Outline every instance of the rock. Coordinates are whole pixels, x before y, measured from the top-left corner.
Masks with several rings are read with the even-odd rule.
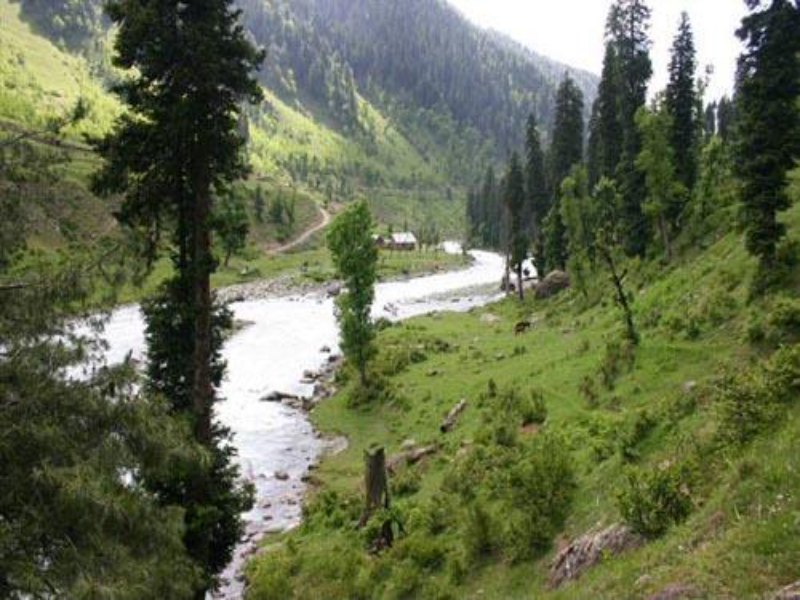
[[[668,585],[658,592],[648,597],[648,600],[685,600],[703,597],[695,587],[691,585],[680,583],[674,583]]]
[[[772,596],[771,595],[771,600],[800,600],[800,580],[799,580],[783,588]]]
[[[461,399],[448,413],[440,426],[441,433],[447,433],[453,429],[458,419],[467,406],[467,399]]]
[[[593,530],[573,541],[557,554],[551,565],[548,580],[550,587],[557,588],[565,582],[579,577],[583,572],[591,567],[608,554],[618,554],[624,551],[639,546],[643,540],[626,527],[620,524],[616,524],[601,530]]]
[[[283,471],[275,471],[274,476],[277,480],[281,481],[285,481],[289,480],[289,475],[287,472]]]
[[[524,320],[519,322],[515,325],[515,335],[520,335],[529,332],[533,326],[533,322],[528,320]]]
[[[496,315],[492,313],[486,313],[480,317],[480,322],[486,324],[495,324],[501,321],[501,318]]]
[[[413,447],[397,455],[391,457],[386,460],[386,467],[389,472],[394,472],[396,468],[402,465],[414,465],[424,458],[437,452],[439,448],[435,445],[427,446]]]
[[[410,438],[405,440],[404,440],[401,445],[401,449],[405,451],[413,448],[417,445],[415,440]]]
[[[327,286],[325,290],[325,294],[330,298],[339,296],[342,292],[343,288],[342,284],[338,282],[334,282]]]
[[[537,299],[546,299],[554,296],[570,287],[570,278],[565,272],[557,270],[552,272],[541,282],[536,287],[535,295]]]
[[[697,382],[695,381],[687,381],[683,383],[682,388],[683,392],[687,394],[691,393],[697,386]]]
[[[434,369],[430,371],[427,374],[428,377],[436,377],[442,374],[442,373],[440,370]]]
[[[330,354],[331,352],[331,348],[328,346],[326,345],[321,348],[320,352],[324,354]]]
[[[271,392],[262,398],[261,397],[261,402],[282,402],[300,400],[297,396],[283,392],[279,392]]]

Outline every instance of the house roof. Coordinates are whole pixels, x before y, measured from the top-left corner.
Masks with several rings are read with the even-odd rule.
[[[403,233],[396,233],[392,234],[392,242],[396,244],[417,244],[417,239],[414,234],[409,232]]]

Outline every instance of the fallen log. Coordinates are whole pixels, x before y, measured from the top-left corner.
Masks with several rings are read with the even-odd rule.
[[[467,401],[463,398],[459,403],[450,410],[440,427],[441,433],[446,433],[452,430],[456,423],[461,413],[463,412],[467,405]]]
[[[393,472],[399,467],[403,465],[414,465],[424,458],[437,452],[438,446],[437,445],[426,446],[412,447],[405,451],[391,457],[387,461],[386,467],[388,471]]]

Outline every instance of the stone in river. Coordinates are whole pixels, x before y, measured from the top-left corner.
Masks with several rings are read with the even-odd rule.
[[[283,471],[275,471],[274,476],[277,480],[281,481],[285,481],[289,480],[289,475],[287,472]]]

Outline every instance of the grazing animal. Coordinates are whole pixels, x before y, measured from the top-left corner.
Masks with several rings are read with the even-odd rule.
[[[522,321],[517,323],[515,327],[515,335],[520,335],[529,332],[532,328],[533,325],[531,321]]]

